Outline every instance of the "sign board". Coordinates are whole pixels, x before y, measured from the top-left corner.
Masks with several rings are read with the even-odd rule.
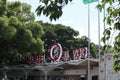
[[[58,43],[54,43],[50,48],[50,49],[49,53],[48,53],[51,60],[52,61],[59,61],[62,55],[62,48],[60,44]]]
[[[42,63],[46,61],[46,55],[48,55],[47,59],[49,56],[49,58],[51,62],[59,61],[62,60],[60,61],[65,61],[69,60],[70,56],[69,51],[62,51],[62,47],[59,43],[55,43],[51,45],[49,50],[48,53],[49,54],[38,54],[32,55],[28,57],[28,61],[32,63]],[[82,58],[82,59],[87,57],[87,48],[85,47],[86,48],[81,48],[73,50],[71,58],[74,60],[77,60]]]

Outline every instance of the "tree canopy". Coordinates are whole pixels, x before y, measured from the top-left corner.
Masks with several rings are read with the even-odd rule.
[[[71,28],[69,27],[71,26],[60,25],[62,24],[55,24],[57,25],[53,24],[40,22],[43,27],[44,25],[43,29],[45,33],[42,37],[42,41],[43,40],[45,44],[46,52],[47,53],[48,48],[49,50],[50,45],[54,43],[55,42],[56,42],[60,43],[63,49],[63,51],[69,51],[71,55],[73,53],[71,52],[75,49],[84,48],[84,47],[88,47],[88,40],[89,40],[86,36],[82,36],[81,38],[78,37],[79,33],[79,32]],[[98,57],[98,45],[94,44],[95,43],[90,42],[91,46],[90,53],[91,51],[91,56],[95,57],[94,58]]]
[[[22,3],[18,1],[16,2],[6,2],[6,0],[0,0],[0,9],[4,7],[4,10],[0,12],[0,64],[2,65],[6,65],[6,64],[10,65],[15,64],[19,64],[21,59],[23,59],[28,55],[33,54],[37,54],[44,53],[44,44],[40,37],[44,34],[42,26],[38,23],[34,21],[35,19],[34,14],[29,10],[31,9],[30,5],[26,4],[27,3]]]

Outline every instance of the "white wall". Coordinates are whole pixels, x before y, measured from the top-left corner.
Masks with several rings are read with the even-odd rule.
[[[107,55],[106,55],[101,59],[100,64],[100,76],[99,74],[100,80],[120,80],[120,70],[119,72],[115,72],[113,68],[113,64],[114,60],[113,57],[112,59],[113,53],[107,53]]]

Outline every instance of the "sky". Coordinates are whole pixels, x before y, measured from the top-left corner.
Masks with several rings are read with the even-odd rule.
[[[36,20],[42,20],[44,22],[48,22],[54,24],[62,24],[68,26],[69,26],[74,29],[80,32],[78,33],[80,34],[79,37],[83,36],[87,36],[88,38],[88,5],[83,4],[83,0],[73,0],[73,1],[63,8],[63,14],[58,20],[50,22],[50,19],[49,18],[44,16],[45,15],[37,16],[36,15]],[[90,15],[89,13],[90,17],[90,36],[91,42],[95,42],[93,43],[97,44],[99,43],[98,38],[98,10],[96,8],[96,4],[97,6],[98,2],[93,2],[95,3],[91,3],[90,6]],[[31,5],[32,7],[31,11],[35,13],[36,14],[35,10],[39,5],[39,0],[7,0],[10,1],[19,1],[27,3]],[[102,34],[104,29],[103,24],[103,13],[100,13],[100,37],[104,36]]]

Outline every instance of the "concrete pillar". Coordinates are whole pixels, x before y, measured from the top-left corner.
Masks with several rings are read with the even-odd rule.
[[[25,74],[25,80],[29,79],[28,78],[28,75],[30,71],[33,71],[30,69],[24,69],[22,70]]]

